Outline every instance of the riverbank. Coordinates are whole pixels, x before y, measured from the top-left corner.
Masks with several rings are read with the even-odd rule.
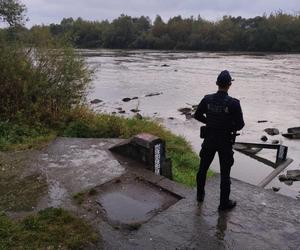
[[[0,150],[15,150],[35,148],[40,148],[46,145],[58,135],[69,137],[90,138],[129,138],[139,133],[150,133],[159,137],[166,141],[167,157],[171,158],[173,165],[174,181],[190,186],[195,186],[195,178],[199,164],[199,158],[193,150],[191,145],[181,136],[173,134],[155,121],[145,118],[138,117],[130,118],[126,118],[113,115],[100,114],[96,114],[84,108],[75,111],[68,116],[69,122],[60,128],[48,129],[41,127],[35,127],[22,124],[22,125],[4,122],[0,123],[1,128],[0,137]],[[211,171],[208,175],[212,175]]]
[[[93,229],[78,218],[77,210],[72,203],[72,196],[85,190],[83,182],[73,193],[68,194],[69,206],[62,206],[67,211],[59,210],[47,210],[48,207],[61,207],[61,199],[65,199],[65,193],[57,182],[49,180],[49,174],[44,174],[47,170],[39,167],[40,157],[38,157],[39,151],[47,149],[49,144],[53,144],[57,135],[63,135],[68,137],[97,138],[102,137],[127,138],[141,132],[149,132],[166,140],[167,156],[171,158],[173,165],[174,180],[191,187],[195,185],[195,178],[199,163],[199,158],[192,150],[191,145],[182,137],[173,134],[160,125],[148,119],[134,118],[123,118],[111,115],[95,114],[86,109],[82,109],[70,114],[70,121],[61,128],[48,129],[42,126],[37,126],[5,122],[0,122],[0,209],[1,213],[0,220],[0,231],[3,232],[1,236],[4,240],[0,245],[4,249],[10,249],[24,245],[27,240],[29,247],[36,248],[46,246],[56,246],[60,245],[68,248],[90,245],[101,249],[101,234],[93,235]],[[84,171],[83,166],[89,162],[84,153],[72,157],[69,162],[77,161],[82,162],[82,167],[79,171]],[[33,232],[31,227],[23,227],[33,221],[39,227],[45,227]],[[58,150],[55,157],[59,160],[64,159],[65,155],[59,156],[61,150],[54,146],[54,150]],[[65,227],[59,228],[60,222],[66,219],[71,221]],[[65,235],[64,230],[69,230],[66,238],[59,237],[58,231]],[[84,225],[84,230],[75,231],[78,223]],[[87,170],[86,174],[95,176],[98,181],[98,177],[94,175],[95,171]],[[43,203],[50,194],[50,203]],[[10,219],[10,217],[23,220],[19,222]],[[70,144],[67,148],[73,149],[74,145]],[[98,156],[102,162],[101,151]],[[53,213],[60,215],[53,218]],[[48,223],[46,228],[43,223]],[[84,236],[89,232],[89,237]],[[33,236],[37,241],[32,241]],[[75,177],[74,181],[79,182]],[[95,185],[100,184],[95,181]],[[48,220],[52,220],[49,225]],[[47,241],[51,238],[52,242]]]
[[[48,190],[32,204],[31,211],[11,211],[6,213],[14,218],[20,218],[48,207],[60,207],[83,219],[92,226],[101,240],[99,246],[89,245],[87,249],[188,249],[296,249],[300,243],[298,233],[300,229],[298,221],[299,217],[298,201],[276,194],[269,190],[265,190],[234,179],[232,181],[232,198],[238,200],[238,206],[230,212],[218,212],[219,194],[219,175],[209,178],[207,183],[205,201],[200,205],[196,200],[196,190],[182,186],[163,177],[155,175],[141,165],[127,159],[120,158],[108,150],[123,141],[122,139],[98,139],[58,138],[47,147],[42,150],[32,150],[30,157],[27,151],[3,153],[14,159],[27,155],[27,176],[39,173],[47,184]],[[40,226],[39,217],[47,212],[39,214],[34,225]],[[41,232],[37,229],[35,233]]]

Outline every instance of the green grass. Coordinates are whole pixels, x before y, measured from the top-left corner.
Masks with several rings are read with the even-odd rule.
[[[34,206],[35,208],[41,197],[42,197],[47,193],[48,187],[47,182],[45,177],[38,172],[34,172],[28,173],[27,166],[30,162],[30,154],[22,153],[6,154],[0,153],[0,210],[11,211],[31,211]]]
[[[39,212],[38,215],[30,216],[19,222],[14,221],[9,218],[3,213],[0,212],[0,249],[6,250],[13,249],[72,249],[82,249],[90,245],[97,244],[98,250],[101,238],[93,229],[82,220],[61,209],[49,208]]]
[[[0,151],[22,150],[26,149],[35,148],[39,148],[46,144],[52,140],[56,137],[56,133],[52,130],[46,128],[40,124],[29,125],[19,122],[20,123],[6,122],[0,122]]]

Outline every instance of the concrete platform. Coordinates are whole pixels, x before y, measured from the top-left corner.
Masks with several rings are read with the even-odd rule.
[[[232,180],[232,198],[238,200],[238,205],[233,211],[220,213],[217,211],[219,195],[219,175],[217,174],[208,181],[206,191],[207,195],[203,204],[198,204],[195,200],[196,193],[194,189],[189,189],[160,176],[155,175],[140,164],[122,157],[113,154],[107,149],[121,141],[113,139],[77,139],[59,138],[43,151],[28,154],[33,167],[46,177],[49,189],[47,193],[35,208],[36,210],[51,206],[60,207],[73,211],[90,222],[103,235],[103,249],[227,249],[300,249],[300,218],[299,201],[275,193],[237,180]],[[95,198],[88,193],[91,189],[96,190],[110,182],[127,177],[134,178],[140,178],[157,188],[165,190],[179,197],[178,201],[164,209],[157,212],[143,223],[134,227],[117,227],[104,217],[97,203],[99,196]],[[76,204],[73,198],[75,193],[84,192],[84,202],[80,205]]]

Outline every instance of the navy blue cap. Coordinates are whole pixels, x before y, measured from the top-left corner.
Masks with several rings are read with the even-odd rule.
[[[219,75],[217,79],[217,84],[223,84],[221,85],[228,84],[233,81],[235,80],[233,79],[232,78],[229,72],[230,71],[225,70],[223,71],[219,74]]]

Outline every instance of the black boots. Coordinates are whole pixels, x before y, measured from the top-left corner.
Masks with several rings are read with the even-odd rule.
[[[229,200],[229,201],[223,204],[220,204],[218,208],[218,209],[222,211],[227,210],[228,210],[232,209],[236,206],[237,202],[232,200]]]
[[[197,201],[199,202],[203,202],[204,200],[205,194],[206,193],[202,192],[203,193],[197,192]]]

